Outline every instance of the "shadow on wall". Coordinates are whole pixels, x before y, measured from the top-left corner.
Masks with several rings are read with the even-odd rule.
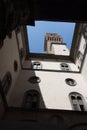
[[[42,94],[40,90],[39,84],[41,81],[41,80],[37,75],[36,77],[35,70],[36,69],[31,69],[33,70],[22,70],[19,76],[13,89],[12,90],[9,100],[6,102],[8,102],[8,106],[15,107],[22,107],[26,109],[41,108],[45,108],[45,105]]]

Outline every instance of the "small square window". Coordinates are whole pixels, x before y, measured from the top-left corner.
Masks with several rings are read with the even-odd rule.
[[[62,63],[60,64],[61,70],[66,71],[70,71],[71,70],[68,64],[64,63]]]
[[[40,62],[33,62],[32,64],[32,68],[35,69],[42,69],[42,66]]]

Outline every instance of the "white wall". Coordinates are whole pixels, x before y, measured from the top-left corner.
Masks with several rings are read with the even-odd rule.
[[[86,83],[87,83],[87,54],[86,54],[83,66],[82,71],[81,73]]]
[[[87,101],[87,85],[84,81],[81,75],[73,73],[74,74],[69,73],[53,72],[47,72],[35,71],[35,72],[31,70],[23,70],[20,74],[20,75],[16,83],[15,88],[14,88],[9,101],[9,105],[11,106],[15,106],[20,107],[22,103],[23,99],[23,97],[24,93],[28,90],[34,89],[39,91],[41,95],[41,99],[42,101],[40,102],[41,108],[44,108],[45,105],[46,108],[59,109],[72,110],[72,109],[69,98],[69,93],[72,92],[77,92],[83,95],[86,101]],[[40,77],[41,81],[39,84],[33,84],[29,82],[28,81],[29,78],[35,75],[39,77]],[[76,80],[77,84],[76,86],[70,86],[65,83],[65,79],[67,78],[72,78]],[[44,105],[41,105],[43,104],[44,102]]]
[[[10,40],[7,36],[6,39],[4,41],[4,45],[3,46],[0,50],[0,79],[2,80],[6,73],[6,72],[10,71],[12,75],[12,86],[11,87],[12,89],[18,76],[20,71],[20,62],[19,58],[18,49],[16,38],[15,32],[13,30],[12,37]],[[14,65],[14,60],[17,60],[18,64],[18,71],[16,72],[14,72],[14,68],[13,63]],[[9,91],[8,95],[7,99],[8,98],[11,91]]]
[[[84,58],[80,58],[84,56],[84,54],[86,47],[86,42],[83,36],[83,34],[80,41],[80,43],[78,51],[80,51],[82,55],[83,56],[79,56],[79,58],[77,58],[76,62],[76,66],[80,68],[81,66],[82,60],[79,60]]]
[[[42,69],[55,70],[61,70],[60,64],[63,62],[57,62],[49,61],[45,61],[39,60],[40,64],[41,62],[42,68]],[[24,68],[28,68],[31,69],[32,67],[32,63],[36,61],[39,61],[37,60],[30,60],[32,61],[28,60],[26,61],[25,62],[23,65]],[[71,71],[79,71],[76,65],[72,63],[68,63],[66,64],[70,64],[69,65],[71,69]]]
[[[84,61],[82,68],[82,70],[81,74],[87,84],[87,53],[86,53]],[[79,50],[84,56],[84,54],[86,46],[86,41],[82,35],[79,48]],[[79,65],[79,60],[77,58],[76,64],[78,67],[81,63],[81,61]]]
[[[79,50],[83,55],[85,50],[86,44],[86,42],[83,36],[84,35],[82,35],[80,43]]]
[[[69,56],[70,53],[69,52],[68,47],[67,49],[66,45],[62,45],[62,44],[60,45],[56,44],[52,44],[52,47],[54,51],[55,56],[56,55],[62,55]]]

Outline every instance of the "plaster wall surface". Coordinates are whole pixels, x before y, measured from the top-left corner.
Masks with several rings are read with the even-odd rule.
[[[38,91],[40,94],[40,108],[58,109],[72,110],[72,107],[70,102],[69,95],[72,92],[77,92],[83,95],[84,98],[87,103],[87,85],[84,80],[82,76],[80,74],[76,74],[56,72],[50,72],[44,71],[46,72],[41,71],[23,70],[22,70],[14,88],[11,94],[10,99],[8,102],[10,106],[13,106],[20,107],[23,101],[24,93],[29,90],[33,89]],[[41,81],[42,82],[34,84],[29,82],[29,78],[33,76],[37,76],[40,77]],[[75,80],[76,80],[77,84],[76,86],[70,86],[66,84],[65,79],[67,78],[71,78]]]
[[[25,61],[25,54],[26,56],[25,51],[25,45],[24,47],[25,42],[24,35],[21,33],[23,33],[22,28],[21,26],[20,32],[17,33],[17,38],[18,44],[19,54],[21,50],[22,52],[22,59],[20,55],[21,63],[22,65]]]
[[[52,44],[52,47],[54,51],[55,56],[56,55],[62,55],[69,56],[69,51],[67,47],[65,46],[67,45],[61,45],[63,44],[60,45],[56,44]]]
[[[18,51],[17,41],[16,38],[15,31],[13,31],[12,33],[12,37],[10,40],[7,36],[6,39],[4,41],[4,45],[3,46],[0,50],[0,79],[2,80],[5,75],[8,71],[11,72],[12,78],[12,83],[11,88],[13,88],[13,87],[18,76],[21,69],[20,64],[19,56]],[[14,72],[14,61],[15,59],[18,63],[18,68],[17,72]],[[7,98],[9,98],[9,94],[10,94],[12,89],[10,89],[9,93],[8,94]]]
[[[78,52],[82,53],[79,55],[77,52],[78,57],[77,55],[76,63],[76,66],[80,68],[81,66],[82,61],[86,47],[86,42],[83,36],[83,34],[80,41],[80,43],[79,47]]]
[[[82,35],[80,43],[79,50],[83,55],[85,50],[86,44],[85,40],[83,36],[84,35]]]
[[[53,52],[51,50],[51,42],[49,41],[48,40],[46,50],[48,54],[53,54]]]
[[[19,45],[19,49],[23,48],[23,44],[21,32],[17,33],[17,34]]]

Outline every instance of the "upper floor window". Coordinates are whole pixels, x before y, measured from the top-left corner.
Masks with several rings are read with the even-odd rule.
[[[69,65],[65,63],[62,63],[60,64],[61,70],[66,71],[70,71],[71,70]]]
[[[39,108],[39,95],[38,91],[34,90],[30,90],[28,91],[24,94],[24,98],[22,106],[27,109],[32,109]]]
[[[82,62],[83,58],[83,56],[81,52],[79,50],[77,54],[77,60],[78,58],[79,62]]]
[[[18,70],[18,63],[15,59],[14,64],[14,71],[17,72]]]
[[[40,62],[33,62],[32,65],[33,69],[42,69],[42,66]]]
[[[86,109],[86,105],[82,95],[78,93],[74,92],[73,92],[71,93],[70,94],[70,98],[73,109],[79,111],[85,111]]]

